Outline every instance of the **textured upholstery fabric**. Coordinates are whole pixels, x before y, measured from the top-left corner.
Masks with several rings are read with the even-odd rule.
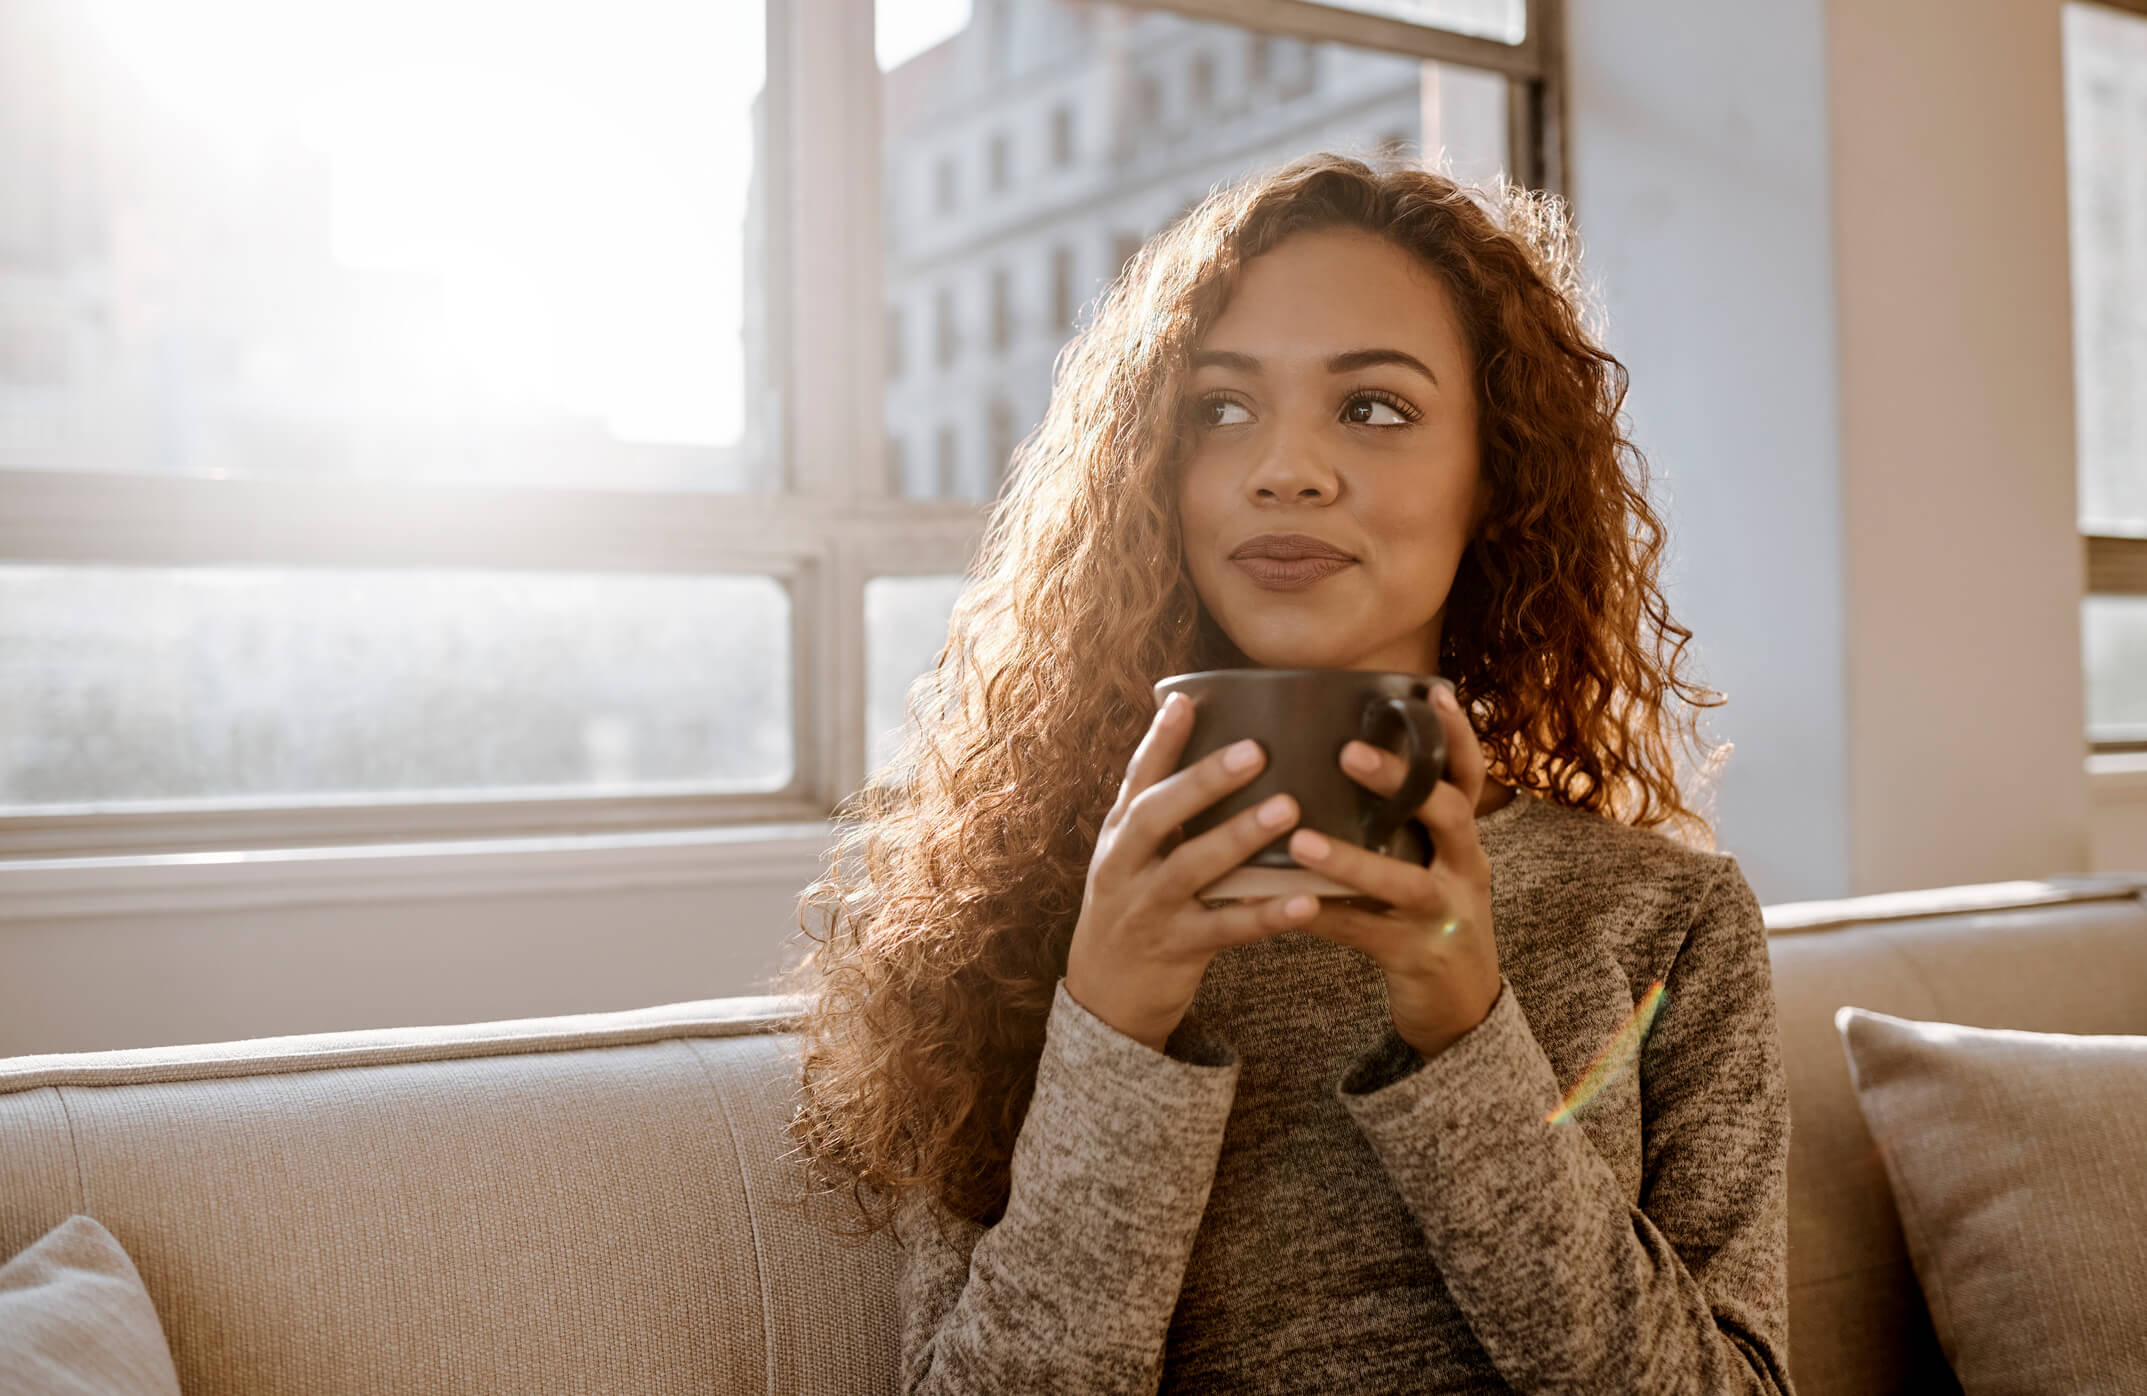
[[[0,1392],[18,1396],[179,1396],[180,1386],[153,1303],[123,1246],[91,1216],[73,1215],[0,1267]]]
[[[720,1004],[648,1041],[617,1042],[613,1015],[588,1015],[587,1035],[611,1045],[572,1048],[573,1034],[545,1034],[541,1051],[494,1030],[490,1055],[411,1061],[373,1041],[263,1054],[238,1043],[190,1050],[116,1085],[67,1085],[65,1065],[38,1064],[38,1085],[0,1095],[0,1246],[19,1246],[74,1211],[95,1214],[123,1241],[161,1315],[188,1396],[252,1393],[874,1391],[891,1381],[894,1263],[891,1241],[860,1247],[831,1239],[797,1204],[796,1172],[782,1159],[795,1067],[765,1014],[743,1023]],[[83,1069],[95,1080],[131,1065],[98,1053]]]
[[[1963,1028],[1844,1008],[1837,1017],[1858,1099],[1885,1164],[1919,1282],[1941,1344],[1968,1392],[2001,1396],[2058,1391],[2147,1392],[2147,1353],[2137,1341],[2147,1265],[2147,1036],[2086,1036]]]
[[[1880,1391],[1939,1393],[1959,1389],[1937,1343],[1912,1269],[1884,1169],[1855,1098],[1833,1017],[1846,1004],[1913,1018],[2042,1031],[2106,1034],[2147,1033],[2147,909],[2134,899],[1840,925],[1803,934],[1776,934],[1770,943],[1780,1027],[1790,1083],[1793,1119],[1790,1178],[1791,1368],[1799,1396],[1857,1396]]]

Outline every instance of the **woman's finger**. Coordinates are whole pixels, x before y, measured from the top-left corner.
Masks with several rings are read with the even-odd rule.
[[[1172,773],[1192,730],[1192,703],[1181,694],[1173,693],[1162,704],[1129,761],[1112,813],[1121,817],[1138,795]]]
[[[1164,858],[1160,885],[1165,900],[1184,900],[1246,862],[1262,848],[1279,837],[1297,820],[1300,812],[1294,797],[1278,793],[1247,810],[1242,810],[1215,827],[1181,843]]]
[[[1428,908],[1439,899],[1438,882],[1427,868],[1304,828],[1292,834],[1287,849],[1296,861],[1380,901],[1399,908]]]
[[[1201,911],[1193,921],[1192,936],[1199,951],[1219,950],[1256,941],[1289,929],[1305,927],[1321,913],[1321,900],[1308,894],[1288,898],[1269,897],[1231,903]]]

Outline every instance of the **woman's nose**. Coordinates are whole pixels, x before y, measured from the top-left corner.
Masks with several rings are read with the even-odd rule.
[[[1255,497],[1280,499],[1331,498],[1338,485],[1337,476],[1324,459],[1320,445],[1308,431],[1283,429],[1271,432],[1261,446],[1259,456],[1247,478],[1247,492]]]

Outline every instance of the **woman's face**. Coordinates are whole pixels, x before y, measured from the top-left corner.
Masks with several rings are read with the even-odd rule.
[[[1327,229],[1297,233],[1247,263],[1232,299],[1195,354],[1185,402],[1191,435],[1179,482],[1180,529],[1190,575],[1208,612],[1249,660],[1261,666],[1435,672],[1446,598],[1482,506],[1473,364],[1443,281],[1406,251],[1362,229]],[[1271,536],[1292,534],[1323,542],[1347,559],[1288,561],[1304,549]]]

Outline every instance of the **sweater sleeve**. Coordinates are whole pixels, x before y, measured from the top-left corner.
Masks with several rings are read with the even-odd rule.
[[[1733,859],[1725,854],[1666,977],[1663,997],[1638,1054],[1644,1123],[1641,1198],[1635,1206],[1580,1128],[1546,1120],[1561,1105],[1562,1089],[1507,983],[1485,1021],[1430,1061],[1376,1061],[1344,1086],[1342,1097],[1421,1226],[1453,1296],[1500,1375],[1518,1391],[1787,1392],[1787,1167],[1789,1112],[1764,930],[1757,900]]]
[[[903,1248],[901,1372],[903,1392],[1153,1392],[1160,1382],[1166,1334],[1214,1176],[1239,1068],[1226,1047],[1187,1024],[1162,1054],[1116,1031],[1073,1001],[1061,980],[1054,994],[1031,1102],[1012,1151],[1009,1200],[1003,1216],[989,1228],[950,1217],[934,1201],[907,1202],[895,1221]]]

